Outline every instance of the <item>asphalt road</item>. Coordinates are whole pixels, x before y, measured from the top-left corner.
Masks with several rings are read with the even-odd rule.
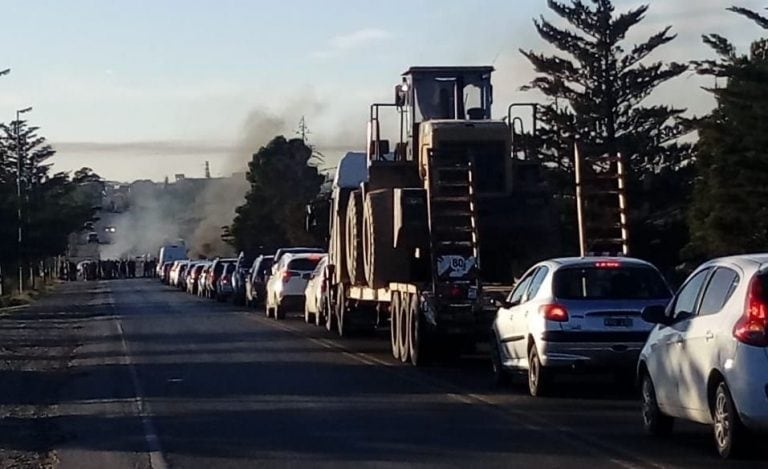
[[[57,323],[74,325],[67,329],[76,343],[64,375],[46,398],[47,414],[34,416],[36,432],[15,431],[30,426],[22,417],[0,424],[3,445],[32,447],[29,438],[44,438],[56,466],[64,468],[208,467],[241,468],[258,466],[361,467],[617,467],[622,468],[735,466],[764,468],[768,460],[761,452],[748,461],[724,464],[715,457],[708,428],[690,424],[678,425],[673,436],[661,442],[642,435],[634,393],[616,387],[611,380],[585,377],[564,382],[557,397],[533,399],[528,396],[523,382],[503,389],[492,387],[487,361],[479,356],[420,370],[392,361],[385,335],[342,340],[293,316],[282,322],[264,318],[263,313],[189,296],[148,279],[66,284],[47,302],[58,312]],[[30,389],[50,380],[45,370],[24,374]],[[14,404],[12,395],[3,396],[4,405]],[[55,347],[57,339],[48,337],[48,344]]]

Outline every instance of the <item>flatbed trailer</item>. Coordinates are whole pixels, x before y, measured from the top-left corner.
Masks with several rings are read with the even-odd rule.
[[[348,335],[362,329],[389,328],[392,355],[398,360],[419,365],[439,357],[455,357],[462,353],[473,351],[476,344],[486,342],[495,310],[491,297],[475,298],[480,292],[457,295],[465,298],[453,299],[445,295],[435,296],[431,284],[392,282],[385,288],[372,288],[364,286],[337,285],[337,291],[343,304],[336,303],[337,314],[333,316],[334,325],[341,335]]]

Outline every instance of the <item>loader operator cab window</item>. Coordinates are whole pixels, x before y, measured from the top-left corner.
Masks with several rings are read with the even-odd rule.
[[[435,74],[425,74],[413,77],[413,83],[415,98],[414,102],[416,122],[445,119],[452,120],[475,120],[490,119],[491,115],[492,90],[490,83],[490,74],[443,76]]]

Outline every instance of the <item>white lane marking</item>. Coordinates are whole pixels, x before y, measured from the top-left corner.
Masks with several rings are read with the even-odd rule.
[[[141,420],[144,436],[147,445],[150,462],[151,469],[168,469],[167,463],[163,455],[157,432],[151,417],[151,411],[144,398],[144,394],[139,377],[132,359],[120,320],[118,314],[113,314],[117,330],[121,339],[124,361],[128,367],[131,378],[134,394],[133,400],[137,413]],[[111,293],[109,296],[113,311],[115,306]]]
[[[625,469],[638,469],[642,467],[630,461],[613,457],[617,455],[637,462],[646,466],[661,469],[671,468],[676,466],[657,463],[630,451],[608,445],[596,438],[585,435],[572,427],[561,425],[544,418],[520,411],[506,408],[481,395],[474,393],[468,393],[450,382],[440,379],[423,375],[417,376],[408,376],[398,364],[386,361],[365,352],[357,352],[332,339],[316,338],[307,335],[300,329],[272,320],[246,313],[250,317],[268,326],[288,332],[308,340],[324,348],[337,351],[358,362],[368,365],[382,365],[386,371],[415,384],[431,386],[440,390],[448,397],[456,401],[466,404],[481,404],[487,408],[493,409],[497,413],[531,431],[540,431],[553,430],[561,436],[566,443],[576,448],[585,449]],[[591,445],[591,448],[584,448],[584,444]]]

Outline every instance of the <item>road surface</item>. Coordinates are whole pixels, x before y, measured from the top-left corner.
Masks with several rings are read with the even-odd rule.
[[[504,389],[493,388],[486,360],[479,357],[420,370],[393,362],[388,352],[387,333],[344,341],[295,317],[280,322],[264,318],[263,313],[189,296],[149,279],[68,283],[35,307],[0,318],[0,339],[4,340],[3,361],[16,364],[0,371],[4,417],[0,422],[0,446],[12,453],[39,452],[40,459],[21,459],[23,465],[49,464],[63,468],[172,468],[321,467],[569,467],[612,468],[737,466],[765,467],[767,459],[759,452],[747,461],[723,464],[716,458],[708,428],[690,424],[678,425],[673,436],[661,442],[641,433],[637,402],[632,393],[618,388],[609,380],[587,378],[568,381],[556,398],[528,398],[523,381]]]

